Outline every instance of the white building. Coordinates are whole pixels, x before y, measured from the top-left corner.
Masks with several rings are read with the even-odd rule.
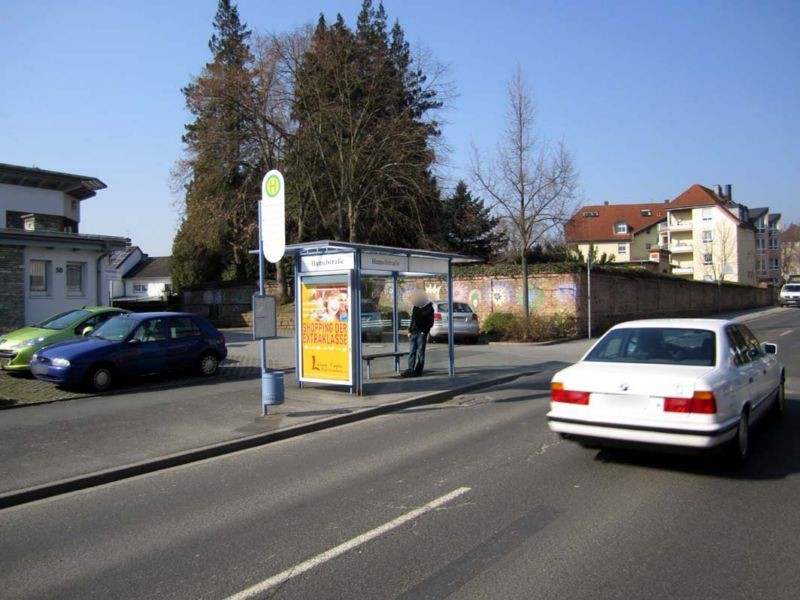
[[[0,332],[37,322],[63,311],[87,305],[105,305],[108,301],[108,288],[103,283],[103,261],[111,252],[126,248],[130,242],[127,238],[79,233],[81,203],[107,187],[97,178],[0,163]]]

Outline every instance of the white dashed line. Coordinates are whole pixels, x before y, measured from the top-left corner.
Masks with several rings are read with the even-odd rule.
[[[372,540],[414,519],[445,504],[470,491],[470,487],[461,487],[397,518],[341,544],[248,588],[231,596],[226,600],[245,600],[269,590],[328,561]]]
[[[787,335],[793,332],[793,330],[789,329],[779,334],[780,337]]]

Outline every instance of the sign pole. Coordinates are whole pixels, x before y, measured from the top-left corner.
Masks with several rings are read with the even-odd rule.
[[[285,201],[284,178],[280,172],[273,169],[266,174],[261,185],[262,195],[258,207],[259,245],[259,296],[265,296],[265,259],[277,264],[285,253]],[[262,399],[262,417],[268,414],[268,405],[282,404],[284,400],[283,372],[268,370],[266,337],[260,336],[261,395]],[[255,310],[254,312],[254,334],[255,332]]]
[[[262,388],[262,416],[266,416],[268,412],[267,404],[263,401],[266,396],[265,379],[267,372],[267,352],[266,339],[262,338],[259,340],[260,352],[260,361]],[[262,236],[259,234],[259,252],[258,256],[259,270],[259,296],[265,296],[265,265],[263,241]],[[258,209],[258,221],[260,226],[262,219],[262,202],[259,202]]]

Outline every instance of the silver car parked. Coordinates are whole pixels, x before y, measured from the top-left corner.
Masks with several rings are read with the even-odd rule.
[[[466,340],[473,342],[477,341],[479,330],[479,323],[478,316],[467,303],[460,302],[453,302],[453,331],[455,339]],[[430,338],[435,341],[440,340],[446,340],[448,335],[448,322],[449,318],[448,305],[447,301],[433,301],[434,311],[434,325],[430,332]]]

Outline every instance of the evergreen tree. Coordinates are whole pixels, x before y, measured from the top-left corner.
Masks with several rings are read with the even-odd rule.
[[[202,280],[226,278],[235,279],[253,275],[254,262],[247,252],[256,242],[257,220],[257,202],[261,177],[265,171],[259,145],[253,138],[253,113],[248,104],[255,94],[253,74],[250,69],[253,59],[248,43],[250,32],[240,20],[237,7],[229,0],[220,0],[209,45],[214,60],[205,66],[201,74],[182,90],[189,110],[195,119],[186,126],[183,141],[186,147],[185,156],[179,165],[179,172],[188,180],[185,189],[185,216],[175,240],[173,250],[176,255],[187,254],[182,259],[205,264],[189,266],[179,273],[176,283],[179,287],[197,283]]]
[[[334,239],[356,242],[409,246],[434,246],[438,244],[436,220],[431,218],[441,207],[438,187],[431,171],[435,156],[431,142],[438,132],[426,115],[438,105],[433,91],[424,87],[425,80],[419,69],[415,70],[399,23],[388,32],[386,11],[381,3],[375,8],[370,0],[364,0],[355,31],[348,28],[340,14],[331,26],[321,16],[296,76],[292,114],[297,127],[289,143],[288,166],[303,203],[292,207],[302,210],[303,235],[314,229]]]
[[[490,209],[486,207],[481,199],[473,197],[465,182],[459,180],[452,195],[444,199],[441,221],[444,235],[449,251],[490,260],[505,248],[508,240],[498,226],[500,221],[492,215]]]

